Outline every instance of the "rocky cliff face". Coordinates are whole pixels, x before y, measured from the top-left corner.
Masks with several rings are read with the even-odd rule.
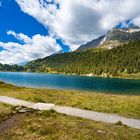
[[[112,30],[107,33],[106,37],[106,41],[115,40],[122,42],[130,41],[139,40],[140,38],[140,29],[132,29],[128,28],[120,29],[113,28]]]

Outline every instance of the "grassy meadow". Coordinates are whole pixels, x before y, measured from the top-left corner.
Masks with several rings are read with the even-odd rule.
[[[56,113],[55,111],[40,111],[30,110],[25,113],[20,113],[15,111],[15,107],[0,103],[0,139],[3,140],[16,140],[14,139],[21,140],[29,139],[38,140],[72,140],[102,140],[100,139],[109,140],[139,140],[140,136],[140,132],[138,129],[134,129],[126,126],[120,123],[116,124],[109,124],[101,122],[97,122],[85,119],[78,118]],[[30,88],[18,87],[0,82],[0,95],[3,96],[15,97],[17,98],[35,102],[47,102],[54,103],[60,105],[65,105],[75,107],[102,112],[116,113],[125,116],[129,117],[140,118],[140,96],[133,95],[129,96],[123,95],[116,95],[96,93],[92,93],[76,91],[57,90],[47,89],[36,89]]]
[[[12,86],[14,85],[4,84],[2,81],[0,84],[0,95],[13,97],[26,100],[28,101],[37,102],[41,102],[54,103],[58,105],[63,105],[80,108],[84,109],[97,111],[101,112],[105,112],[119,114],[127,117],[140,118],[140,96],[136,95],[115,95],[111,94],[95,93],[84,92],[76,91],[61,90],[47,89],[37,89],[20,87]]]
[[[114,124],[110,124],[98,122],[96,122],[89,120],[83,119],[76,117],[72,117],[61,114],[59,114],[53,111],[34,111],[23,113],[12,113],[14,112],[14,108],[7,105],[1,104],[0,105],[0,139],[3,140],[23,140],[27,139],[34,140],[83,140],[102,140],[100,139],[109,140],[123,140],[121,139],[130,140],[139,140],[140,136],[140,132],[138,129],[134,129],[123,125]]]

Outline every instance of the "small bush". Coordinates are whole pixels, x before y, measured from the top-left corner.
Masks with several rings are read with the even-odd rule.
[[[40,97],[35,97],[33,100],[33,102],[47,103]]]
[[[122,125],[122,123],[123,122],[120,121],[116,122],[116,125]]]

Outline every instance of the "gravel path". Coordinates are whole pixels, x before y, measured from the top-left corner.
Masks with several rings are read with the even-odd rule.
[[[22,106],[34,109],[39,110],[49,110],[54,108],[52,107],[56,106],[54,104],[46,103],[35,103],[22,100],[10,97],[4,96],[0,96],[0,102],[8,104],[15,106]]]
[[[68,115],[80,117],[96,121],[101,121],[103,122],[115,124],[116,123],[119,121],[120,121],[125,125],[135,128],[140,129],[140,121],[139,119],[135,119],[123,117],[119,115],[114,114],[104,113],[99,112],[91,111],[80,109],[70,107],[62,106],[55,106],[54,109],[57,112],[62,113]]]
[[[67,115],[79,117],[88,119],[96,121],[106,122],[107,123],[111,123],[113,124],[118,122],[119,121],[120,121],[125,125],[135,128],[140,129],[140,120],[138,119],[129,118],[123,117],[122,116],[113,114],[105,113],[98,112],[85,110],[83,109],[74,108],[65,106],[58,106],[53,104],[43,103],[38,103],[28,102],[26,101],[13,98],[4,96],[0,96],[0,102],[16,106],[23,106],[34,109],[41,110],[50,110],[52,109],[59,113],[65,114]]]

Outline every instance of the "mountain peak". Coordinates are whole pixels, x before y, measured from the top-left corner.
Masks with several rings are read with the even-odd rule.
[[[118,28],[116,27],[112,28],[109,32],[108,30],[108,33],[113,32],[119,31],[124,32],[131,33],[135,32],[139,32],[140,31],[140,27],[138,26],[133,26],[135,25],[127,27],[122,28]]]

